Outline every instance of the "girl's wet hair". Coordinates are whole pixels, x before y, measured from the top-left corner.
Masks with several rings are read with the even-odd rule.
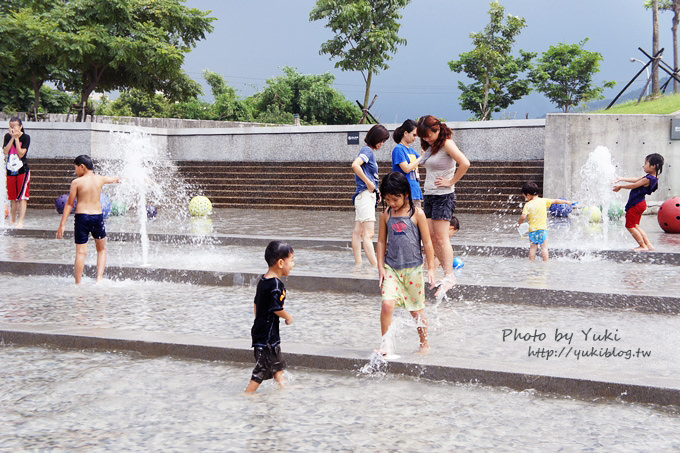
[[[266,247],[264,256],[267,263],[270,267],[275,265],[279,259],[285,259],[289,257],[294,252],[292,247],[286,243],[279,241],[271,241]]]
[[[417,134],[421,139],[421,147],[425,152],[431,145],[423,139],[430,133],[438,133],[438,137],[432,145],[432,152],[433,154],[439,151],[443,146],[446,140],[453,137],[453,132],[447,125],[432,115],[427,115],[419,119],[417,126]]]
[[[417,123],[410,119],[408,119],[403,122],[401,126],[397,127],[394,131],[392,137],[395,143],[400,143],[403,137],[404,133],[410,132],[417,128]]]
[[[384,177],[380,185],[380,193],[383,198],[383,202],[386,195],[400,196],[403,195],[408,200],[409,206],[409,216],[412,216],[415,212],[415,207],[412,199],[410,183],[409,182],[405,175],[399,172],[391,172]]]
[[[15,116],[10,118],[9,123],[17,123],[20,125],[22,133],[23,132],[24,132],[23,124],[21,119],[20,118]]]
[[[654,154],[647,155],[645,159],[650,165],[655,167],[656,170],[657,176],[661,174],[664,163],[664,157],[657,153],[652,153]]]
[[[389,139],[389,133],[386,128],[382,125],[376,124],[368,131],[366,135],[364,140],[367,145],[373,149],[375,149],[379,143],[384,142]]]
[[[82,165],[80,164],[85,165],[86,168],[90,170],[94,170],[94,165],[92,160],[90,156],[86,155],[78,155],[74,160],[74,164],[77,166]]]

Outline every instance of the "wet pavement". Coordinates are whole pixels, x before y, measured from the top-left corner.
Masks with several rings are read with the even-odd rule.
[[[290,307],[300,319],[295,328],[284,330],[285,339],[299,358],[321,356],[330,361],[343,357],[365,361],[379,341],[379,289],[369,290],[378,273],[367,266],[355,268],[348,242],[352,225],[352,212],[230,210],[218,210],[209,218],[179,218],[162,214],[146,225],[151,240],[144,254],[135,216],[111,217],[107,220],[109,272],[128,267],[147,270],[172,269],[179,271],[167,282],[135,281],[121,273],[122,281],[108,280],[96,286],[90,278],[76,288],[69,276],[75,250],[70,238],[59,241],[51,237],[60,217],[56,212],[31,211],[23,231],[7,231],[0,239],[0,271],[22,263],[55,270],[55,276],[0,274],[0,286],[7,299],[0,312],[4,323],[14,329],[24,326],[70,334],[85,330],[96,336],[105,332],[130,339],[147,335],[193,335],[206,345],[216,340],[236,342],[238,351],[247,351],[255,276],[266,270],[262,252],[268,239],[286,239],[296,247],[296,266],[290,278]],[[634,296],[639,300],[658,298],[678,304],[680,266],[669,260],[680,252],[675,236],[660,232],[655,218],[645,216],[643,224],[658,250],[642,254],[627,251],[632,240],[621,225],[582,225],[578,219],[552,219],[550,227],[554,258],[547,263],[529,261],[523,253],[526,243],[514,227],[516,217],[461,215],[461,231],[452,240],[465,265],[456,271],[460,288],[482,288],[439,303],[430,298],[427,308],[434,354],[418,356],[415,329],[408,314],[401,311],[394,320],[404,366],[456,370],[477,369],[490,382],[511,381],[521,375],[552,376],[547,391],[555,391],[560,378],[569,380],[565,387],[580,395],[587,380],[657,388],[656,401],[663,401],[668,391],[680,393],[675,352],[680,345],[680,323],[677,314],[636,313],[616,300]],[[184,276],[193,270],[242,276],[225,287],[221,282],[202,279],[199,285]],[[363,285],[360,294],[338,289],[328,282],[339,281]],[[511,294],[516,298],[536,298],[537,306],[513,303]],[[97,255],[91,245],[86,263],[93,266]],[[581,298],[574,307],[556,301],[575,297]],[[602,251],[616,252],[616,260],[597,254]],[[607,295],[613,303],[596,302]],[[568,343],[562,335],[574,335]],[[637,255],[647,259],[636,263]]]

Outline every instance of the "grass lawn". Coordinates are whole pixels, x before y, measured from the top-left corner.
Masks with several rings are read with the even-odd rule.
[[[639,104],[634,100],[612,106],[609,110],[599,110],[588,113],[609,114],[670,114],[680,110],[680,94],[670,94],[651,100],[642,100]]]

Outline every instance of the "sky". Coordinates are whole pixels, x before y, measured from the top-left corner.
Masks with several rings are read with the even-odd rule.
[[[281,67],[292,66],[303,74],[320,74],[329,72],[335,76],[334,87],[352,101],[363,101],[365,84],[361,73],[337,69],[327,55],[319,54],[321,44],[334,36],[323,20],[310,22],[309,15],[316,0],[186,0],[186,6],[212,12],[214,30],[185,57],[184,71],[204,86],[205,99],[211,102],[210,90],[201,74],[205,68],[218,73],[244,98],[264,88],[267,79],[281,75]],[[374,76],[370,96],[379,95],[370,112],[382,123],[400,123],[405,119],[431,114],[449,121],[466,121],[473,115],[459,107],[458,80],[469,83],[465,76],[451,71],[448,62],[471,50],[470,33],[481,31],[489,21],[489,2],[477,0],[413,0],[403,10],[399,34],[408,44],[399,47],[387,69]],[[577,43],[589,37],[585,49],[602,53],[601,72],[594,77],[597,84],[605,80],[617,81],[617,87],[604,91],[607,98],[613,98],[643,66],[638,62],[630,62],[631,57],[646,61],[638,46],[651,54],[652,40],[652,13],[643,6],[644,0],[501,0],[506,13],[525,18],[527,25],[517,38],[513,53],[518,56],[518,49],[540,53],[559,43]],[[533,93],[494,115],[494,119],[544,118],[545,114],[559,111],[540,93]],[[664,60],[672,66],[671,12],[661,12],[660,17],[660,47],[665,47]],[[644,83],[644,73],[631,88],[641,89]]]

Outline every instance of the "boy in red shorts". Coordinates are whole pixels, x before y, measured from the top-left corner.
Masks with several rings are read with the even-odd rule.
[[[626,221],[625,226],[639,245],[633,251],[643,251],[654,250],[646,234],[640,225],[641,217],[647,207],[645,197],[658,189],[658,177],[662,171],[664,159],[660,154],[655,153],[646,156],[643,168],[646,174],[642,177],[638,178],[626,178],[620,177],[616,179],[616,183],[625,182],[630,184],[616,184],[613,189],[615,193],[622,189],[631,189],[628,201],[625,207],[626,215]]]

